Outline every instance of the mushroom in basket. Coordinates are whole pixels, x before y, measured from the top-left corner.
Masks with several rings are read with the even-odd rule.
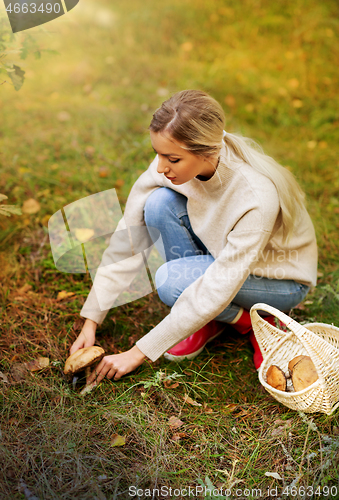
[[[73,376],[73,387],[74,389],[79,376],[78,374],[83,371],[85,371],[86,378],[90,375],[91,367],[102,359],[105,353],[104,349],[98,346],[92,346],[90,347],[86,347],[78,350],[67,358],[64,368],[65,375],[69,376]],[[94,387],[95,383],[86,385],[80,393],[82,395],[83,395],[90,391]]]

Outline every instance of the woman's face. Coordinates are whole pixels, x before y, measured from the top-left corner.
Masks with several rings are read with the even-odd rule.
[[[175,185],[179,185],[187,182],[199,175],[209,178],[213,177],[218,161],[217,157],[207,159],[203,157],[194,155],[183,148],[168,135],[157,133],[150,131],[151,140],[153,148],[158,156],[158,165],[157,169],[158,173],[163,174]]]

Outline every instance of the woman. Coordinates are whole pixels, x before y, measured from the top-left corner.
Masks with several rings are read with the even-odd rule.
[[[159,298],[171,307],[171,312],[129,351],[104,357],[87,383],[102,381],[103,377],[118,379],[141,364],[146,357],[154,361],[163,354],[169,359],[194,358],[228,323],[241,333],[249,333],[255,349],[254,365],[259,368],[262,357],[251,328],[249,310],[254,303],[263,302],[286,312],[304,299],[310,287],[316,285],[317,249],[313,225],[303,203],[303,194],[292,174],[253,146],[249,140],[224,131],[225,118],[221,106],[211,97],[202,91],[186,90],[173,95],[155,112],[149,128],[153,147],[158,156],[135,183],[128,198],[124,216],[124,225],[119,228],[146,225],[150,228],[157,228],[161,234],[166,262],[157,271],[156,280]],[[100,268],[91,291],[80,313],[86,320],[79,336],[72,346],[71,351],[94,344],[97,324],[101,324],[108,311],[99,306],[100,297],[118,296],[127,280],[115,265]],[[109,246],[103,257],[106,263],[114,260]]]

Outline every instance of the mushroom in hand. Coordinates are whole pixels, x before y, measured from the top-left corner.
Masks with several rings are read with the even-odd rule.
[[[98,346],[92,346],[80,349],[75,352],[67,358],[64,368],[64,373],[69,376],[73,376],[73,388],[75,388],[76,382],[78,378],[76,374],[82,371],[86,370],[86,379],[90,373],[90,367],[101,360],[105,353],[104,349]]]

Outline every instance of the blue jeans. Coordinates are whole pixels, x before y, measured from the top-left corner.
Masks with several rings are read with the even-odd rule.
[[[144,210],[144,217],[147,226],[156,228],[160,231],[165,251],[165,256],[162,250],[158,249],[166,263],[159,268],[155,278],[159,297],[164,303],[171,307],[186,288],[203,274],[206,270],[215,260],[205,246],[192,230],[186,208],[187,198],[179,193],[169,188],[161,187],[156,190],[148,197]],[[293,280],[273,279],[249,275],[239,291],[232,301],[215,319],[227,323],[231,322],[236,316],[241,308],[248,310],[256,303],[265,303],[283,311],[288,311],[302,301],[309,291],[309,287]]]

